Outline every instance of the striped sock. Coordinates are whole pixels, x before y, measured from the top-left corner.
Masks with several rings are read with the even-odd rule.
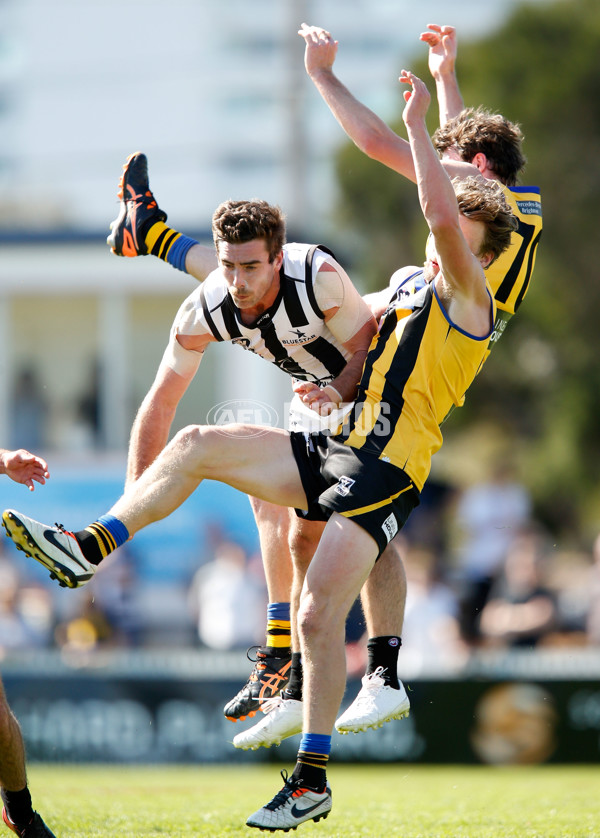
[[[92,563],[98,565],[106,557],[129,539],[129,532],[123,523],[112,515],[108,514],[98,519],[83,530],[74,533],[85,557]]]
[[[326,783],[326,769],[331,749],[331,736],[307,733],[302,735],[295,768],[292,777],[313,790],[320,792],[324,790]]]
[[[145,236],[145,241],[148,253],[157,257],[170,264],[178,270],[186,272],[185,261],[187,253],[197,242],[190,238],[169,227],[163,222],[157,222],[150,227]]]
[[[289,651],[291,644],[290,602],[268,603],[267,614],[266,641],[267,648],[275,654]]]

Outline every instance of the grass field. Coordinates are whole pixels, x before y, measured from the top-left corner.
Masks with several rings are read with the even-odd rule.
[[[333,809],[327,820],[301,825],[295,835],[317,838],[484,838],[600,838],[600,766],[547,766],[532,768],[502,768],[451,766],[436,767],[395,764],[387,766],[332,765],[329,774],[333,792]],[[227,838],[270,834],[244,826],[248,816],[272,797],[282,784],[278,766],[150,767],[30,765],[29,772],[34,804],[59,838],[106,838],[148,836]]]

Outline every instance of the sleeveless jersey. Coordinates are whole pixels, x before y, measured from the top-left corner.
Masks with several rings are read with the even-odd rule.
[[[435,291],[434,284],[430,283],[409,298],[400,298],[384,315],[378,334],[374,337],[363,371],[355,407],[343,428],[337,429],[344,444],[368,453],[405,471],[420,492],[429,473],[431,457],[442,445],[440,425],[452,408],[463,404],[466,391],[483,363],[491,331],[484,337],[473,337],[451,323]],[[494,316],[494,303],[490,298],[490,313]]]
[[[490,343],[490,349],[502,334],[510,317],[515,314],[528,291],[535,262],[537,247],[541,237],[543,224],[540,191],[538,187],[522,186],[511,187],[501,184],[506,199],[518,221],[518,229],[512,234],[510,247],[484,271],[497,305],[497,316],[494,330]]]
[[[325,246],[291,243],[283,246],[284,259],[280,271],[280,287],[278,295],[272,306],[261,314],[253,324],[245,325],[227,289],[227,284],[218,271],[213,272],[187,299],[184,312],[176,325],[184,334],[211,333],[217,341],[229,341],[271,362],[296,379],[313,382],[321,386],[329,382],[341,372],[351,355],[329,330],[315,296],[314,281],[320,266],[332,254]]]
[[[543,224],[540,191],[538,187],[510,187],[500,183],[507,201],[518,221],[518,229],[512,234],[510,247],[484,271],[496,303],[496,318],[488,349],[488,354],[502,334],[511,316],[515,314],[528,291],[535,262],[537,247],[541,236]],[[402,272],[396,272],[391,278],[390,289],[395,293],[401,290],[402,294],[418,291],[424,285],[421,271],[397,281],[395,279],[397,273],[402,277]]]

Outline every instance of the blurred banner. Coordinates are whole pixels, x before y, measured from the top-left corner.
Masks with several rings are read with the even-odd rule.
[[[212,656],[214,676],[197,674],[197,655],[186,656],[173,653],[171,665],[137,665],[133,654],[125,665],[111,669],[98,662],[74,666],[49,666],[45,668],[10,667],[3,672],[7,695],[24,731],[29,758],[34,761],[148,763],[294,761],[299,735],[284,741],[280,747],[247,752],[236,750],[230,742],[235,734],[257,720],[234,723],[225,720],[221,709],[248,677],[242,654],[234,672],[227,671],[227,658]],[[407,683],[412,706],[409,719],[388,723],[380,729],[356,735],[334,735],[332,758],[337,761],[358,762],[484,763],[494,764],[587,763],[600,761],[600,677],[592,680],[470,678],[411,681]],[[360,687],[360,681],[349,682],[342,707],[352,702]]]

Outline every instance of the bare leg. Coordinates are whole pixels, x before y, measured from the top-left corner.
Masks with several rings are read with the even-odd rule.
[[[301,596],[298,621],[304,667],[304,719],[303,732],[307,732],[327,735],[331,734],[344,691],[346,678],[345,659],[345,624],[347,615],[374,563],[377,555],[377,546],[373,538],[354,522],[335,513],[326,526],[318,548],[308,570]]]
[[[258,434],[255,426],[235,425],[215,427],[193,425],[180,431],[139,479],[132,483],[110,512],[126,526],[131,536],[149,524],[167,517],[187,499],[203,479],[214,479],[228,484],[241,491],[281,505],[302,508],[306,507],[306,500],[287,432],[279,429],[269,428]]]
[[[403,624],[407,589],[405,572],[398,546],[395,539],[388,546],[376,563],[361,591],[361,600],[369,638],[394,635],[401,636]]]
[[[292,648],[295,652],[300,650],[300,643],[298,633],[298,624],[297,617],[301,593],[307,571],[318,545],[325,526],[325,522],[315,521],[310,521],[299,518],[291,508],[288,512],[289,518],[289,543],[291,556],[293,564],[293,580],[291,602],[291,618]]]
[[[292,560],[288,544],[289,512],[287,508],[268,503],[254,497],[249,497],[258,529],[262,558],[268,592],[269,602],[291,602],[293,572]]]
[[[404,718],[409,713],[410,703],[403,685],[397,678],[399,642],[395,638],[400,638],[403,624],[406,595],[406,576],[397,544],[393,541],[387,547],[375,565],[361,592],[361,599],[366,620],[369,640],[367,666],[362,688],[353,702],[336,721],[336,729],[341,733],[358,732],[372,728],[377,728],[387,721]]]
[[[24,743],[19,725],[7,702],[1,680],[0,682],[0,786],[9,791],[19,791],[25,788],[27,784]]]

